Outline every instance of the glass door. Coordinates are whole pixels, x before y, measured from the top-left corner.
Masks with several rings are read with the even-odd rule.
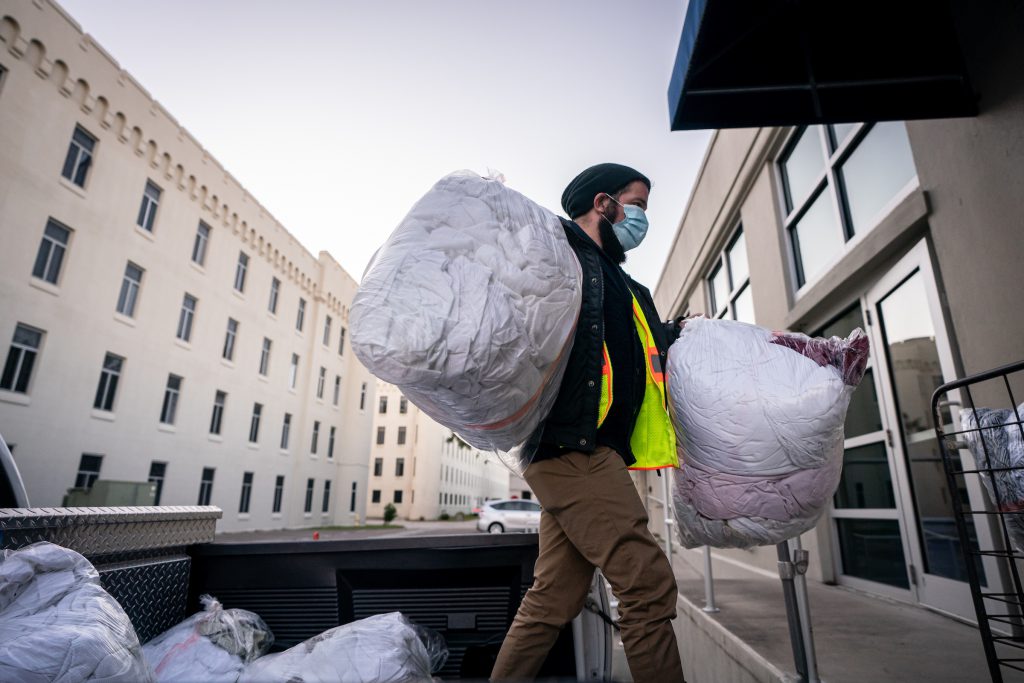
[[[974,615],[964,562],[953,519],[952,496],[975,501],[973,507],[983,507],[981,490],[948,489],[930,408],[931,395],[937,387],[955,376],[952,359],[926,242],[920,243],[867,292],[866,301],[875,368],[888,430],[886,437],[891,446],[894,478],[902,483],[895,488],[904,533],[908,576],[920,603],[970,619]],[[973,539],[988,528],[977,528],[969,518],[968,523]],[[979,573],[990,580],[998,577],[979,563]],[[942,415],[945,423],[953,421],[953,414]]]
[[[909,601],[915,600],[910,577],[898,476],[891,455],[887,425],[878,386],[878,368],[874,358],[877,349],[873,345],[865,376],[851,398],[845,423],[844,462],[842,475],[833,503],[831,514],[834,526],[833,552],[838,561],[839,583],[867,591]],[[868,331],[867,321],[870,316],[865,298],[859,298],[857,302],[829,324],[815,332],[815,336],[829,337],[833,336],[846,337],[856,328]]]

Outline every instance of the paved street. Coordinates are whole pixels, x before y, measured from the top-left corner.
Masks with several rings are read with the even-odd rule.
[[[432,536],[462,534],[476,534],[475,520],[457,521],[414,521],[396,520],[395,524],[401,528],[372,528],[381,524],[380,520],[371,520],[371,526],[361,530],[322,530],[318,527],[298,529],[223,533],[216,536],[216,542],[227,543],[268,542],[283,542],[301,540],[311,540],[314,531],[319,531],[319,540],[334,540],[390,538],[417,536]]]

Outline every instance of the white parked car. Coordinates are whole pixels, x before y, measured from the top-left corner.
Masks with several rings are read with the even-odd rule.
[[[501,533],[512,531],[535,533],[539,530],[541,507],[536,501],[512,499],[510,500],[493,500],[485,502],[480,510],[476,529],[490,533]]]

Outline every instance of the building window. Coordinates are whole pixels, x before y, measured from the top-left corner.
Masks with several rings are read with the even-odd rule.
[[[144,191],[137,219],[137,225],[148,232],[152,232],[155,219],[161,194],[161,189],[152,182],[147,180]]]
[[[271,281],[270,295],[268,305],[268,309],[270,313],[275,314],[277,309],[280,287],[280,282],[275,276]]]
[[[404,476],[404,458],[396,458],[395,476],[400,477]]]
[[[318,440],[320,428],[320,421],[314,421],[311,443],[311,453],[316,454],[318,445]]]
[[[361,386],[360,403],[360,409],[361,411],[365,409],[365,405],[367,390],[367,383],[363,382]]]
[[[41,240],[32,272],[33,276],[55,285],[58,284],[61,269],[71,233],[70,229],[63,226],[52,219],[49,219],[44,229],[44,234]]]
[[[171,425],[175,424],[176,414],[176,410],[183,380],[180,376],[169,374],[165,390],[161,411],[160,422],[164,424]]]
[[[401,396],[399,400],[399,410],[400,414],[406,414],[408,411],[408,402],[407,397]]]
[[[282,507],[285,477],[281,475],[276,476],[274,492],[272,510],[273,513],[280,513]]]
[[[232,318],[228,318],[227,323],[225,339],[222,351],[222,358],[230,361],[233,360],[233,355],[238,328],[238,321]]]
[[[329,345],[330,334],[332,322],[332,319],[330,315],[327,315],[325,319],[323,335],[323,342],[322,342],[325,347]]]
[[[102,463],[103,456],[95,454],[82,454],[75,481],[74,488],[81,488],[90,489],[99,476]]]
[[[268,338],[264,337],[262,343],[259,367],[258,371],[260,375],[265,376],[269,373],[269,362],[272,346],[272,341]]]
[[[381,497],[381,490],[373,490],[371,496],[371,503],[380,503]]]
[[[383,458],[374,458],[374,466],[373,475],[376,477],[382,476],[383,472]]]
[[[162,490],[166,473],[167,464],[163,462],[153,461],[151,465],[148,478],[148,482],[155,486],[154,497],[154,505],[160,505],[162,497]]]
[[[20,393],[27,393],[34,365],[40,348],[44,332],[19,323],[15,330],[0,382],[0,389]]]
[[[336,375],[334,383],[333,395],[332,402],[335,407],[339,404],[341,383],[341,379],[340,375]]]
[[[138,297],[144,272],[142,268],[129,261],[127,262],[116,307],[117,312],[128,317],[134,317],[135,310]]]
[[[324,485],[323,495],[322,502],[322,513],[329,513],[330,503],[331,480],[325,480]]]
[[[207,247],[211,230],[209,226],[202,221],[200,221],[197,228],[191,258],[193,262],[202,267],[205,263]]]
[[[292,353],[291,362],[289,372],[289,387],[295,390],[297,379],[299,360],[299,355]]]
[[[717,258],[710,274],[707,279],[709,296],[709,309],[715,318],[726,318],[754,324],[754,314],[744,233],[740,228]]]
[[[346,332],[346,327],[340,327],[339,334],[339,343],[338,352],[339,356],[343,356],[344,352]]]
[[[258,439],[260,423],[263,405],[255,402],[251,418],[249,435],[248,439],[250,443],[257,443]]]
[[[321,366],[319,370],[316,395],[317,399],[322,399],[324,392],[326,380],[326,367]]]
[[[62,171],[62,176],[76,185],[84,188],[87,175],[91,165],[96,142],[96,138],[79,126],[76,126],[71,140]]]
[[[105,411],[113,411],[117,388],[124,362],[124,358],[110,353],[106,353],[101,371],[93,408]]]
[[[315,479],[309,478],[307,481],[304,508],[304,513],[310,513],[312,510]]]
[[[399,445],[404,445],[406,442],[406,427],[400,426],[399,428],[398,426],[397,443]]]
[[[300,298],[298,303],[298,307],[296,321],[296,331],[303,332],[306,304],[306,299]]]
[[[186,293],[183,298],[176,335],[178,339],[186,342],[190,341],[192,330],[192,326],[197,304],[197,299],[191,295]]]
[[[239,505],[239,514],[245,514],[249,513],[252,486],[253,482],[253,472],[244,472]]]
[[[350,496],[350,512],[355,512],[356,508],[357,494],[357,482],[352,481]]]
[[[329,432],[329,439],[327,457],[329,459],[333,459],[335,442],[336,434],[336,426],[331,426]]]
[[[387,410],[388,396],[380,396],[379,399],[379,414],[386,414]]]
[[[394,490],[393,501],[396,504],[401,504],[403,500],[403,490]]]
[[[212,410],[210,428],[210,434],[219,435],[221,434],[223,415],[225,408],[227,393],[218,389],[215,393],[215,399]]]
[[[284,413],[280,442],[280,448],[283,450],[287,450],[289,445],[290,437],[290,430],[292,419],[292,415],[289,413]]]
[[[234,283],[234,289],[241,293],[244,293],[249,258],[247,254],[240,252],[236,266],[236,269]]]
[[[385,427],[382,426],[377,428],[377,438],[376,443],[379,445],[383,445],[385,442]]]
[[[888,204],[916,182],[916,171],[905,126],[902,121],[828,126],[809,126],[798,131],[787,146],[779,162],[785,202],[785,225],[791,244],[798,288],[817,277],[833,263],[854,236],[872,229]]]
[[[203,468],[197,503],[197,505],[204,506],[210,505],[214,480],[215,468]]]

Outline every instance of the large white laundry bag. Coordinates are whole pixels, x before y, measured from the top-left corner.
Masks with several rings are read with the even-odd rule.
[[[819,339],[800,334],[775,332],[741,322],[698,318],[689,321],[668,353],[668,384],[682,465],[676,474],[674,493],[675,515],[684,546],[746,547],[775,544],[812,529],[837,487],[843,462],[844,421],[851,395],[863,376],[868,356],[868,339],[859,328],[847,338]]]
[[[414,404],[477,448],[507,451],[524,442],[550,410],[561,382],[581,304],[581,270],[557,216],[496,180],[463,170],[446,176],[420,199],[376,254],[351,305],[352,350],[373,375],[397,386]]]

